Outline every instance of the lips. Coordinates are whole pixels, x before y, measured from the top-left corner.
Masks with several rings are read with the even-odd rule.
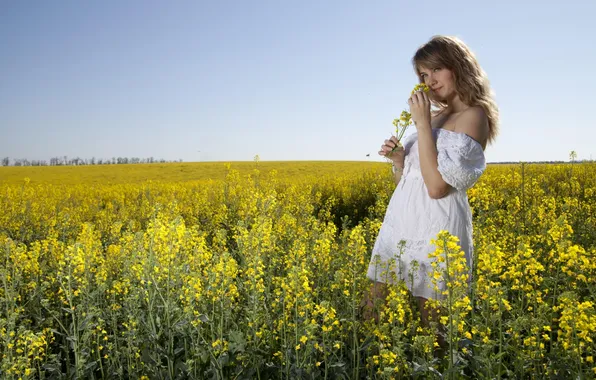
[[[436,92],[442,88],[443,87],[439,88],[433,89],[434,92]]]

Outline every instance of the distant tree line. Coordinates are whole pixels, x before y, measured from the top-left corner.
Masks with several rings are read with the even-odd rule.
[[[523,163],[528,164],[566,164],[571,162],[572,163],[592,163],[595,161],[591,159],[581,159],[583,160],[568,161],[564,161],[560,160],[556,161],[545,161],[547,160],[539,161],[515,161],[493,162],[487,162],[487,164],[497,165],[501,164],[505,165],[512,164],[519,164]]]
[[[60,157],[52,157],[49,161],[43,160],[13,159],[11,161],[10,157],[4,157],[1,161],[1,166],[68,166],[91,165],[102,165],[125,164],[145,164],[158,163],[179,162],[183,162],[182,159],[171,161],[163,159],[156,159],[153,157],[145,158],[131,157],[133,158],[123,157],[113,157],[110,159],[105,159],[92,157],[91,159],[84,159],[79,157],[73,158],[69,158],[65,155]]]

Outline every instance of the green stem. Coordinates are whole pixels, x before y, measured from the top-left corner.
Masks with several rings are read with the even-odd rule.
[[[70,307],[72,317],[73,329],[73,334],[74,338],[73,341],[75,360],[75,371],[77,378],[81,377],[80,369],[80,365],[79,342],[78,327],[76,315],[76,311],[71,297],[72,293],[72,287],[71,280],[72,276],[71,267],[69,263],[68,281],[67,279],[68,291],[67,295],[68,303]]]
[[[358,325],[356,319],[356,309],[357,305],[356,290],[356,282],[355,265],[353,265],[352,272],[353,277],[352,286],[352,318],[353,340],[352,350],[353,364],[353,378],[355,379],[359,377],[359,371],[360,353],[358,341],[357,332]],[[327,367],[327,363],[325,366]]]
[[[448,297],[449,319],[449,361],[450,377],[453,378],[453,369],[454,365],[453,358],[453,326],[452,303],[452,289],[448,287]],[[446,266],[446,277],[447,284],[450,284],[449,263],[449,257],[446,239],[444,239],[444,247]]]
[[[103,366],[101,358],[101,352],[99,349],[100,344],[99,337],[96,333],[96,341],[98,360],[100,368],[101,376],[102,374],[102,379],[105,378],[104,369],[103,371]]]
[[[499,302],[499,350],[498,369],[499,373],[500,373],[502,366],[502,358],[503,336],[502,319],[503,321],[502,314],[502,304],[503,303]]]

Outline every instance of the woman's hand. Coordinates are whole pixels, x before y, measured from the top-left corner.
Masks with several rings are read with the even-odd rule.
[[[411,117],[417,129],[421,126],[424,126],[430,128],[431,122],[431,114],[430,109],[431,103],[428,94],[421,90],[417,90],[408,100],[410,108]]]
[[[378,153],[394,162],[395,165],[404,167],[405,151],[403,146],[395,136],[391,136],[390,139],[386,140]]]

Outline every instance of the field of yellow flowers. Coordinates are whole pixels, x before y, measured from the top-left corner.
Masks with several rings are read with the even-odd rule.
[[[450,284],[447,300],[435,305],[439,317],[427,327],[420,324],[419,313],[403,282],[390,285],[386,301],[378,303],[378,320],[362,318],[362,300],[370,285],[366,272],[374,242],[394,187],[389,166],[385,163],[304,168],[281,178],[285,166],[236,169],[221,163],[221,179],[207,180],[186,174],[162,175],[159,181],[141,181],[143,175],[131,173],[110,182],[108,167],[99,176],[88,173],[99,168],[76,168],[60,182],[27,168],[0,168],[0,190],[0,375],[1,379],[54,378],[204,379],[473,378],[593,378],[596,374],[596,308],[596,163],[492,165],[468,194],[474,217],[475,267],[470,291],[461,280],[467,272],[456,239],[445,231],[436,236],[434,259],[448,265],[435,267],[434,278],[447,278]],[[443,336],[447,346],[437,350],[437,334]],[[162,174],[174,167],[184,170],[184,163],[160,169]]]

